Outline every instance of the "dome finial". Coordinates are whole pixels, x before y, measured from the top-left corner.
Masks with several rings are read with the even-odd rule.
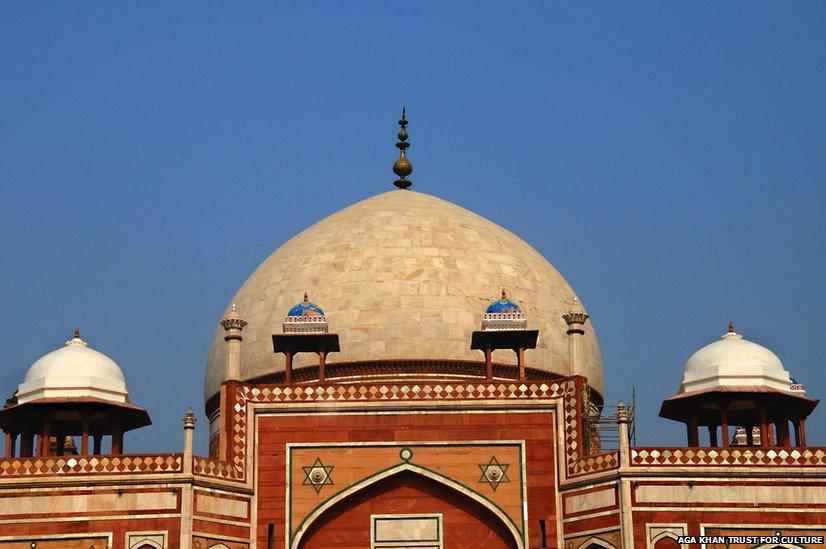
[[[503,300],[507,299],[507,294],[505,289],[503,287],[501,294],[501,299]]]
[[[728,328],[727,332],[730,333],[735,333],[735,326],[733,322],[734,321],[730,321],[728,325]]]
[[[308,293],[305,291],[303,298],[303,302],[307,303],[308,301]]]
[[[406,155],[406,149],[411,145],[407,142],[408,136],[406,129],[408,122],[406,118],[406,106],[403,106],[402,115],[398,122],[400,129],[397,135],[399,140],[396,145],[400,152],[399,157],[393,165],[393,171],[399,178],[393,184],[401,189],[408,189],[413,183],[405,177],[412,173],[412,165]]]
[[[73,338],[75,339],[79,339],[80,337],[80,330],[78,326],[75,326],[73,332]]]

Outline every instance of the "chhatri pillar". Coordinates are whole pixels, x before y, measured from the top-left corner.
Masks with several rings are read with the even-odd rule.
[[[241,342],[243,339],[241,333],[247,322],[240,317],[235,303],[233,303],[229,314],[219,322],[226,332],[224,339],[227,343],[227,354],[226,365],[227,379],[237,381],[241,379]]]
[[[571,372],[581,372],[585,371],[582,358],[582,338],[585,332],[584,326],[589,316],[577,298],[575,298],[571,307],[567,313],[562,316],[568,326],[567,332],[569,339],[569,368]]]

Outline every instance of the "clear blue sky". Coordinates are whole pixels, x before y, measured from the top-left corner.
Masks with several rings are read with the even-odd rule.
[[[203,372],[211,335],[231,295],[270,252],[300,229],[355,201],[391,188],[396,122],[402,102],[409,106],[414,188],[459,203],[516,232],[551,260],[580,295],[593,317],[603,354],[608,400],[627,399],[635,385],[638,399],[638,444],[683,443],[683,425],[657,418],[660,401],[677,390],[684,361],[697,348],[717,338],[732,319],[743,334],[773,349],[814,397],[826,397],[826,281],[825,201],[826,151],[826,6],[822,2],[634,3],[512,3],[243,3],[18,3],[0,7],[0,288],[1,394],[11,394],[33,360],[64,343],[77,323],[90,343],[120,362],[134,401],[148,409],[155,425],[128,435],[128,450],[178,450],[182,442],[181,418],[188,405],[203,413]],[[826,403],[809,421],[810,442],[826,446]],[[206,451],[206,421],[201,418],[196,444]]]

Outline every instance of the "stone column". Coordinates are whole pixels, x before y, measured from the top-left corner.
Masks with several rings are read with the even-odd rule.
[[[776,424],[778,436],[778,446],[782,446],[786,448],[791,448],[789,428],[789,422],[785,416],[780,416],[777,421]]]
[[[90,427],[89,420],[89,413],[84,411],[82,419],[82,425],[81,444],[80,455],[86,456],[89,455],[89,431]]]
[[[318,373],[319,381],[321,382],[325,381],[326,374],[325,370],[326,362],[326,350],[322,350],[318,353],[319,359],[319,368]]]
[[[51,447],[50,449],[52,430],[52,420],[51,416],[44,418],[43,423],[43,434],[41,439],[42,445],[40,456],[43,457],[48,457],[50,454]]]
[[[194,496],[192,486],[192,470],[194,429],[197,420],[191,408],[189,408],[183,419],[184,431],[183,464],[183,474],[187,477],[185,480],[186,484],[182,485],[181,492],[181,528],[179,542],[178,546],[182,549],[189,549],[192,545],[193,517],[193,500]]]
[[[688,446],[693,447],[698,447],[699,443],[698,422],[696,414],[692,414],[688,419],[687,426],[687,438]]]
[[[722,447],[727,449],[730,445],[730,438],[728,418],[727,409],[727,404],[723,404],[721,407],[721,431]]]
[[[233,303],[229,314],[219,322],[226,332],[225,339],[227,346],[226,369],[226,381],[241,381],[241,343],[243,339],[241,333],[247,322],[240,317],[235,303]],[[228,444],[229,436],[225,427],[226,422],[223,416],[219,420],[219,459],[226,459],[226,448]],[[220,393],[219,413],[223,414],[226,408],[227,389],[222,385]]]
[[[183,465],[183,470],[184,474],[190,474],[192,471],[192,464],[193,444],[195,424],[197,420],[191,408],[190,407],[183,418],[184,430]]]
[[[247,322],[240,318],[234,303],[228,316],[219,322],[226,332],[225,339],[227,346],[226,379],[231,380],[241,380],[241,345],[242,337],[241,333]]]
[[[629,418],[626,406],[620,401],[617,407],[617,421],[619,429],[619,449],[618,449],[620,465],[620,512],[622,545],[623,549],[634,549],[632,508],[631,481],[623,476],[628,473],[630,466],[630,453]]]
[[[114,430],[112,436],[112,440],[111,455],[121,455],[123,451],[123,432],[121,426],[117,426]]]
[[[26,427],[21,435],[20,452],[20,457],[32,457],[33,453],[32,438],[33,436],[30,430]]]
[[[760,447],[765,448],[769,447],[769,438],[768,434],[769,430],[767,427],[767,420],[765,410],[762,406],[758,410],[758,416],[760,436]]]
[[[288,385],[292,383],[292,355],[293,355],[292,351],[285,351],[285,375],[284,382]]]
[[[484,350],[486,369],[486,380],[490,381],[493,377],[492,358],[492,350],[490,347],[486,347]]]
[[[568,313],[562,315],[568,326],[567,333],[569,337],[569,364],[570,372],[574,374],[584,374],[584,366],[582,360],[582,338],[584,334],[584,324],[590,318],[576,297]]]

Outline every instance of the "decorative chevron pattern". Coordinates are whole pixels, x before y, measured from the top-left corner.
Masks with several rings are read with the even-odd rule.
[[[162,454],[158,455],[89,456],[61,456],[38,458],[13,458],[0,460],[0,477],[68,475],[103,474],[129,474],[174,473],[182,471],[182,456],[178,454]]]
[[[239,387],[245,399],[256,402],[327,402],[439,400],[443,401],[477,399],[551,399],[560,397],[566,381],[558,382],[469,383],[442,383],[327,385],[287,387],[268,386]]]
[[[826,449],[820,448],[790,449],[730,448],[632,448],[630,462],[632,466],[655,466],[659,467],[696,465],[703,466],[822,466],[826,465]]]

